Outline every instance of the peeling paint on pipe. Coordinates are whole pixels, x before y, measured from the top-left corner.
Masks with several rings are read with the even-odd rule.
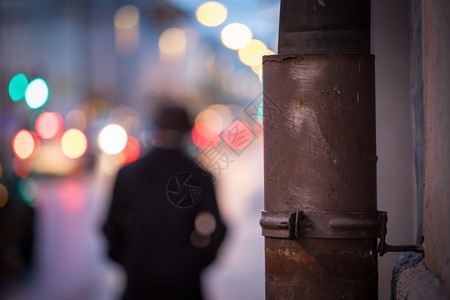
[[[278,55],[266,56],[263,61],[264,110],[265,210],[271,212],[316,211],[351,212],[376,212],[376,165],[374,71],[374,58],[370,53],[370,0],[345,0],[335,1],[305,0],[281,0]],[[265,237],[266,275],[266,299],[377,299],[377,257],[376,238],[341,239],[321,238],[302,238],[294,240]]]
[[[276,55],[263,57],[264,103],[276,103],[281,113],[264,115],[265,196],[264,210],[282,212],[309,210],[352,212],[376,212],[376,160],[375,127],[374,74],[374,57],[369,54],[331,54]],[[266,237],[266,299],[377,299],[377,260],[376,239],[324,239],[302,238],[298,240],[286,240]]]

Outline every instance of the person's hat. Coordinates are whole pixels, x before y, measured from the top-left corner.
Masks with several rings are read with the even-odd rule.
[[[192,125],[189,117],[187,111],[183,107],[177,106],[165,106],[160,112],[155,121],[155,126],[160,129],[168,129],[180,131],[187,131],[191,129]]]

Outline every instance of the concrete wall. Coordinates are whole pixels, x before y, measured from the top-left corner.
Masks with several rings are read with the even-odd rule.
[[[397,286],[397,299],[450,299],[450,58],[450,2],[446,0],[422,0],[423,72],[425,143],[425,174],[423,227],[425,260],[403,273]]]
[[[425,262],[430,271],[441,279],[447,296],[450,297],[450,58],[450,2],[446,0],[422,0],[423,20],[423,66],[424,88],[425,150],[425,187],[424,210],[424,238]]]

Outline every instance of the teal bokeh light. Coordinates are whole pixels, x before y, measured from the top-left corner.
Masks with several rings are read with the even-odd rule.
[[[27,88],[28,84],[28,80],[26,76],[22,73],[15,75],[11,80],[9,84],[9,94],[12,100],[16,101],[20,100],[25,97],[25,92]]]
[[[25,95],[25,100],[28,106],[32,109],[36,109],[41,107],[47,102],[49,95],[49,89],[47,84],[43,79],[39,78],[37,78],[30,82],[26,90]]]
[[[191,157],[195,157],[196,156],[198,151],[198,147],[194,145],[190,145],[188,148],[188,152]]]
[[[258,118],[261,124],[263,124],[263,104],[262,102],[258,109]]]
[[[37,188],[35,182],[30,178],[25,177],[20,179],[17,186],[19,194],[25,203],[29,206],[34,207],[36,204],[36,198]]]

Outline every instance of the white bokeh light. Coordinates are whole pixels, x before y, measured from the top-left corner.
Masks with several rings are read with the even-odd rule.
[[[116,154],[121,152],[125,147],[127,143],[127,134],[124,128],[119,125],[115,124],[110,124],[103,128],[100,132],[98,136],[98,144],[101,150],[108,154]]]
[[[252,39],[252,33],[250,29],[246,25],[239,23],[233,23],[226,26],[221,32],[221,39],[224,45],[230,49],[237,50],[246,47]]]
[[[43,79],[38,78],[32,81],[31,81],[27,88],[25,92],[25,100],[28,106],[32,109],[36,109],[42,106],[47,102],[49,95],[49,89],[46,83]]]

